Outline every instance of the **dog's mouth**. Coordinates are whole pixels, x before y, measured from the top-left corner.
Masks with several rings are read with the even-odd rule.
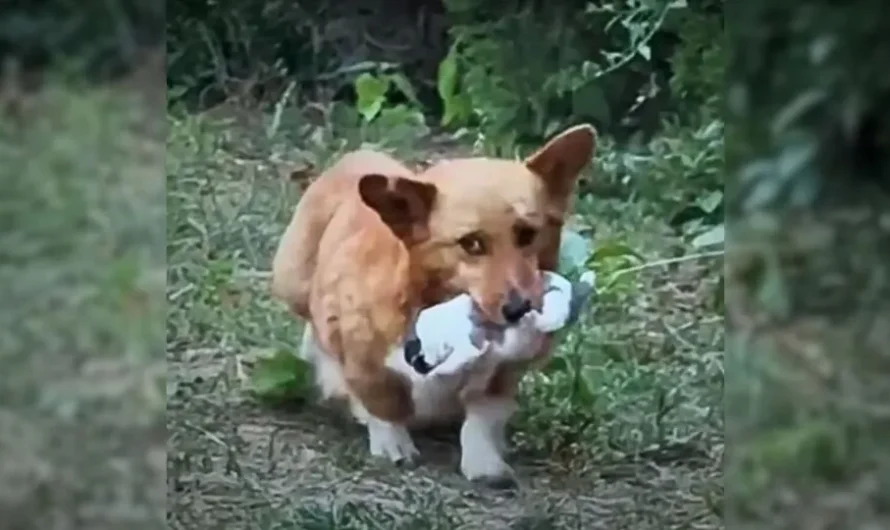
[[[475,300],[472,300],[470,315],[470,319],[474,326],[485,329],[496,330],[501,330],[507,327],[506,323],[495,321],[488,317]]]

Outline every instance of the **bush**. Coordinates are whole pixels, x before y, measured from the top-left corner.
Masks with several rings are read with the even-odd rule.
[[[85,4],[68,0],[59,0],[35,4],[15,3],[11,6],[4,6],[3,16],[0,16],[0,57],[15,57],[27,71],[47,68],[73,67],[95,79],[115,78],[127,73],[139,62],[144,51],[158,48],[163,30],[164,4],[151,0],[128,2],[112,1]]]
[[[353,84],[360,75],[403,71],[428,119],[453,129],[476,125],[488,144],[506,152],[517,142],[537,142],[571,122],[592,121],[605,132],[654,131],[661,123],[663,111],[685,112],[705,105],[716,109],[715,93],[722,80],[722,54],[718,37],[722,32],[722,2],[687,5],[686,1],[652,2],[624,0],[542,5],[520,0],[493,8],[488,3],[463,0],[448,0],[443,4],[430,0],[406,6],[402,11],[385,10],[387,16],[408,26],[413,20],[420,29],[394,29],[406,52],[376,41],[369,33],[375,19],[358,5],[302,3],[297,7],[285,3],[217,2],[175,2],[168,11],[169,86],[175,98],[213,102],[225,97],[247,95],[270,103],[280,97],[289,83],[296,83],[298,98],[353,99]],[[396,102],[406,102],[403,94],[392,93]]]

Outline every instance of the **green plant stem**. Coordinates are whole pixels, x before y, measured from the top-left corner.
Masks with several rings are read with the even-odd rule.
[[[593,79],[599,79],[611,73],[620,69],[629,63],[634,58],[642,44],[647,44],[653,38],[655,34],[661,27],[668,11],[671,7],[668,4],[661,12],[656,23],[654,24],[652,29],[636,44],[633,51],[625,55],[622,59],[605,69],[595,75]]]
[[[683,262],[724,256],[724,250],[718,251],[713,251],[686,255],[681,257],[662,259],[623,269],[618,270],[612,274],[610,280],[605,288],[611,287],[615,282],[617,278],[626,274],[652,268],[660,267]]]

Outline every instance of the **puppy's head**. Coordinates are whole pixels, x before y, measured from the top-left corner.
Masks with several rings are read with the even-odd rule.
[[[539,270],[553,270],[557,267],[561,231],[580,171],[591,161],[596,149],[596,134],[593,126],[581,125],[562,132],[524,161],[483,158],[458,159],[442,162],[429,168],[415,180],[369,175],[360,181],[361,196],[411,249],[412,265],[421,269],[430,281],[437,282],[443,294],[469,293],[486,318],[495,323],[513,323],[532,308],[540,309],[544,292]]]

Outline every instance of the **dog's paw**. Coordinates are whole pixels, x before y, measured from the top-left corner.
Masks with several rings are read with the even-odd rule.
[[[517,481],[514,470],[498,455],[491,454],[489,459],[484,460],[472,455],[463,455],[461,461],[461,472],[466,479],[473,483],[494,489],[511,489],[517,487]]]
[[[463,476],[471,482],[498,489],[511,488],[517,484],[513,469],[505,462],[503,454],[507,444],[504,433],[489,429],[484,425],[477,422],[471,422],[464,425],[461,435],[461,458],[460,469]]]
[[[368,421],[369,446],[370,452],[374,457],[382,458],[398,465],[411,466],[416,462],[419,452],[414,443],[409,432],[405,426],[399,425],[373,418]]]

